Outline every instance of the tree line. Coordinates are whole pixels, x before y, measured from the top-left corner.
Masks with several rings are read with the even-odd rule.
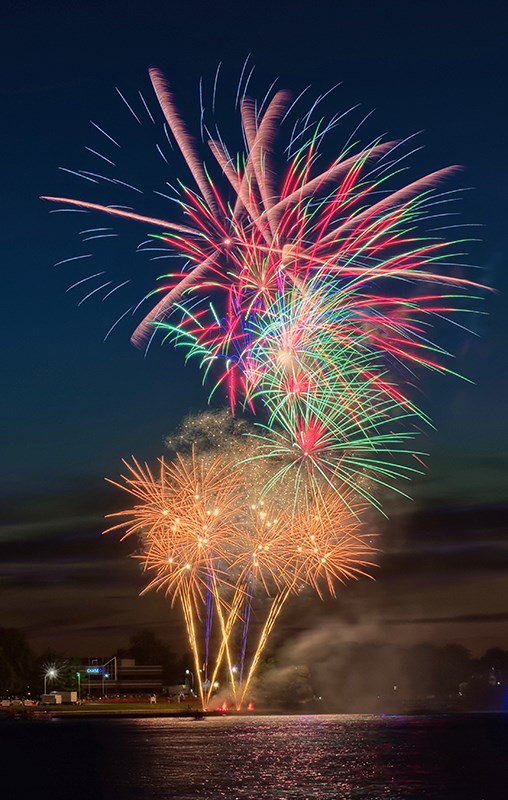
[[[0,697],[19,696],[38,696],[42,692],[44,684],[44,676],[53,665],[58,668],[58,688],[62,690],[75,690],[77,686],[76,672],[78,668],[82,667],[84,658],[71,658],[49,649],[41,654],[35,654],[22,631],[14,628],[0,628]],[[171,647],[156,637],[154,633],[148,630],[142,630],[133,634],[130,639],[129,646],[106,656],[115,655],[119,658],[134,658],[138,664],[149,665],[161,665],[163,684],[170,685],[183,682],[186,668],[192,664],[190,654],[175,654]],[[47,680],[48,692],[52,687],[51,680]]]
[[[267,656],[261,664],[253,691],[257,702],[269,706],[295,707],[316,704],[324,710],[343,712],[401,711],[422,708],[508,708],[508,651],[498,647],[489,649],[480,658],[474,658],[465,647],[452,643],[441,647],[430,644],[419,644],[407,647],[367,642],[336,646],[332,653],[315,653],[311,663],[294,664],[282,651]],[[83,662],[50,651],[37,655],[32,651],[23,632],[12,628],[0,628],[0,697],[38,695],[42,692],[44,677],[49,665],[58,664],[58,689],[76,689],[76,670]],[[113,653],[119,658],[134,658],[137,664],[162,666],[163,685],[168,686],[184,682],[186,669],[191,665],[190,653],[175,654],[170,646],[149,630],[141,630],[132,635],[128,646]]]

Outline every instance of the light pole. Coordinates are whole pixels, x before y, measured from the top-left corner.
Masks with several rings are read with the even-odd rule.
[[[47,680],[48,678],[53,679],[57,677],[57,670],[54,668],[50,668],[45,672],[44,677],[44,694],[48,693],[47,692]]]
[[[236,676],[238,672],[238,668],[236,665],[232,665],[230,678],[231,688],[232,693],[234,694],[233,687],[234,681]]]
[[[113,679],[116,683],[117,677],[117,660],[116,655],[107,661],[103,663],[102,668],[102,692],[103,696],[106,696],[107,692],[105,681],[109,679],[111,675],[111,667],[108,666],[113,665],[113,673],[114,677]]]
[[[188,669],[186,669],[185,672],[186,676],[190,676],[192,680],[192,683],[190,687],[191,690],[194,691],[195,682],[194,679],[194,675],[192,671]],[[187,680],[186,678],[186,682],[187,684]]]

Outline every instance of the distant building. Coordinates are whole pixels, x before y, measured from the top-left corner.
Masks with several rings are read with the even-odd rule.
[[[118,660],[117,679],[118,692],[121,693],[160,693],[162,690],[162,665],[137,665],[134,659],[123,658]]]
[[[78,670],[81,696],[94,695],[102,696],[115,694],[124,695],[152,694],[162,693],[162,665],[146,665],[136,664],[134,659],[113,657],[88,659],[88,663],[83,663]]]

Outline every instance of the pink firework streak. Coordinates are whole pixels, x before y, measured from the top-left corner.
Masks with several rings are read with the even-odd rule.
[[[226,384],[232,408],[240,395],[249,401],[249,384],[258,367],[249,356],[253,337],[249,322],[253,317],[259,322],[271,307],[295,289],[310,298],[318,277],[350,310],[354,308],[355,320],[350,329],[341,330],[335,340],[352,338],[360,328],[370,339],[369,346],[405,364],[417,363],[439,369],[434,359],[428,357],[425,317],[455,311],[459,294],[476,283],[442,271],[452,256],[449,244],[438,239],[417,237],[414,228],[436,202],[435,187],[459,168],[453,166],[438,170],[392,192],[384,184],[397,170],[389,160],[398,142],[376,142],[352,155],[349,147],[325,170],[315,175],[321,135],[319,124],[300,135],[301,145],[292,140],[288,152],[295,151],[281,170],[277,145],[282,123],[293,101],[287,91],[278,91],[260,114],[254,100],[244,96],[239,106],[246,153],[233,160],[221,138],[207,140],[210,151],[220,168],[224,185],[220,193],[199,155],[197,146],[179,113],[172,93],[158,68],[148,71],[159,105],[193,179],[195,188],[184,188],[179,204],[184,222],[156,218],[79,199],[48,196],[44,199],[131,220],[163,230],[158,238],[191,266],[190,272],[178,271],[164,276],[164,283],[151,294],[158,300],[132,334],[132,343],[142,347],[158,327],[168,328],[170,336],[182,336],[193,353],[200,354],[207,366],[220,362],[223,366],[219,381]],[[433,288],[416,296],[407,294],[417,282]],[[183,317],[174,327],[167,321],[175,311]],[[218,311],[205,300],[217,297]],[[455,287],[453,296],[442,287]]]

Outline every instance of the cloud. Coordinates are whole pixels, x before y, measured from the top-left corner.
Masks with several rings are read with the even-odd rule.
[[[391,625],[400,625],[408,624],[412,625],[427,624],[462,623],[475,623],[498,622],[504,622],[508,621],[508,611],[497,613],[481,613],[459,614],[452,616],[444,616],[428,617],[405,619],[386,619],[384,624]]]
[[[336,599],[321,601],[309,593],[291,603],[274,632],[274,644],[293,638],[329,621],[352,634],[352,628],[365,634],[374,631],[398,641],[456,637],[475,649],[478,642],[508,646],[505,621],[508,615],[508,541],[505,506],[433,507],[426,501],[411,507],[392,505],[391,518],[380,531],[379,569],[372,570],[375,581],[364,580],[339,589]],[[24,628],[38,650],[52,647],[69,652],[113,652],[138,627],[156,628],[171,637],[178,650],[186,648],[179,614],[161,594],[138,597],[144,582],[137,563],[128,557],[135,548],[135,540],[120,541],[116,534],[100,535],[105,526],[103,514],[117,509],[121,499],[109,487],[75,488],[61,497],[36,495],[24,499],[19,496],[4,505],[0,533],[0,585],[3,590],[3,624]]]

